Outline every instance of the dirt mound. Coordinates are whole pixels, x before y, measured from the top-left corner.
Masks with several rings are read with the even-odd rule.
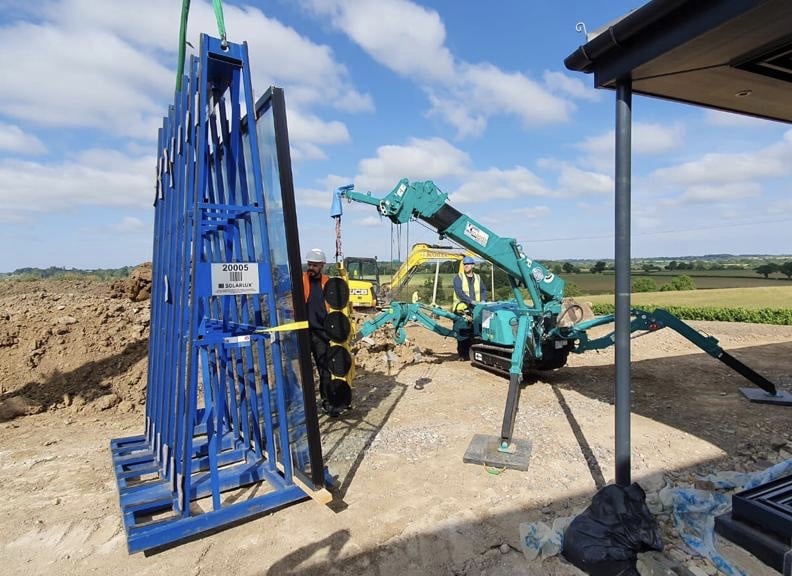
[[[152,273],[152,262],[142,264],[132,271],[128,279],[116,281],[111,285],[112,296],[116,298],[127,298],[134,302],[142,302],[150,299],[151,295]]]
[[[443,359],[433,347],[419,345],[413,340],[408,339],[403,344],[396,344],[390,332],[386,330],[360,340],[352,347],[355,357],[355,366],[359,369],[386,374],[395,374],[409,364],[424,363],[440,363]]]
[[[145,396],[150,310],[149,302],[139,300],[145,292],[150,294],[151,267],[144,265],[134,271],[121,298],[116,285],[105,282],[76,280],[2,281],[0,288],[0,421],[41,411],[62,409],[72,412],[97,412],[110,409],[132,411],[143,408]]]

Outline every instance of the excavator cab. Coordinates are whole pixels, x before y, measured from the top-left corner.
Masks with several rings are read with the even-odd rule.
[[[376,257],[346,257],[343,262],[349,276],[350,301],[354,309],[362,310],[378,308],[379,304],[380,278],[378,261]]]

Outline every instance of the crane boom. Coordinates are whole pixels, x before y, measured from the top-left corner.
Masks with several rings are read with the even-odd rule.
[[[353,190],[347,190],[342,194],[350,200],[377,206],[380,213],[395,223],[406,223],[416,217],[436,229],[441,238],[447,237],[499,267],[507,273],[513,283],[515,294],[519,295],[518,287],[523,285],[527,289],[533,303],[532,311],[559,314],[564,293],[565,282],[546,268],[542,264],[527,257],[514,239],[500,236],[447,203],[447,194],[443,192],[431,181],[411,182],[407,179],[402,179],[391,192],[381,199]]]

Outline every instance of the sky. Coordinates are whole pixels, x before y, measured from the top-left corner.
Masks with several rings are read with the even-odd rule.
[[[575,26],[581,21],[590,32],[642,5],[640,1],[555,0],[551,1],[499,0],[489,2],[386,0],[225,0],[222,8],[229,41],[249,44],[254,97],[273,85],[284,88],[302,253],[315,246],[334,256],[335,228],[329,212],[334,188],[347,183],[381,198],[402,179],[431,180],[448,195],[450,204],[500,236],[516,238],[528,256],[536,260],[609,259],[614,256],[614,92],[594,89],[591,75],[567,71],[562,60],[587,40]],[[0,273],[24,267],[111,268],[136,265],[152,259],[157,131],[174,97],[181,0],[0,0],[0,103]],[[792,129],[787,125],[634,95],[633,99],[632,256],[637,258],[734,253],[789,254],[792,216]],[[417,223],[395,228],[369,205],[343,204],[343,255],[404,258],[412,242],[438,242],[437,233]],[[192,0],[187,39],[198,48],[200,33],[218,34],[210,1]]]

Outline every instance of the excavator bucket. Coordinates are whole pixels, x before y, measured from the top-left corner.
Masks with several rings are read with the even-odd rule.
[[[595,315],[589,302],[580,302],[571,297],[566,297],[562,299],[561,312],[558,316],[557,323],[559,327],[566,328],[572,327],[580,322],[593,319]]]

